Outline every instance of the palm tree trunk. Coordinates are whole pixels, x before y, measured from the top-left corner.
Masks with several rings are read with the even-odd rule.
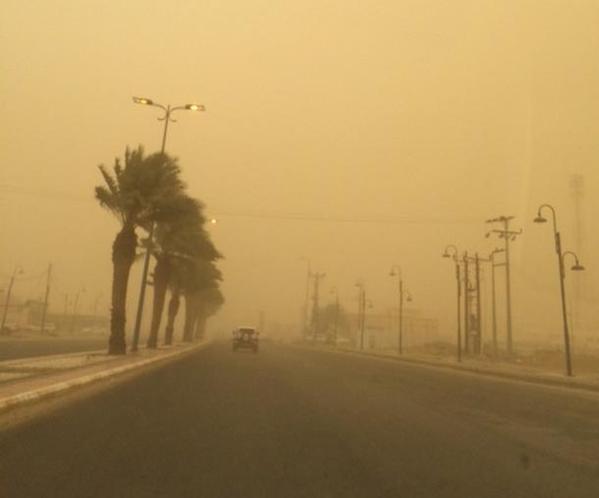
[[[185,342],[193,342],[194,328],[195,324],[198,314],[198,308],[197,297],[192,294],[185,294],[185,320],[183,340]]]
[[[168,311],[167,324],[165,332],[165,345],[169,345],[172,344],[174,329],[174,325],[175,321],[180,305],[180,292],[178,289],[174,289],[172,292],[171,298],[169,302]]]
[[[170,270],[169,260],[166,256],[157,257],[157,261],[154,268],[153,289],[153,306],[151,326],[147,344],[148,348],[157,348],[159,330],[165,302],[168,285]]]
[[[134,261],[137,241],[137,237],[133,226],[125,225],[117,235],[114,241],[112,253],[113,270],[111,324],[108,353],[112,355],[126,354],[125,328],[126,318],[126,304],[128,281],[131,267]]]

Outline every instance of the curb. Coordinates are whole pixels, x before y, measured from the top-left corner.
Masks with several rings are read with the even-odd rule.
[[[522,372],[505,372],[497,370],[488,370],[474,366],[459,364],[452,364],[437,362],[431,360],[401,357],[368,352],[364,352],[340,348],[336,349],[316,348],[311,348],[307,348],[328,352],[334,352],[366,356],[393,361],[429,366],[435,368],[448,369],[498,378],[508,379],[547,386],[560,387],[565,387],[573,389],[578,389],[596,393],[599,392],[599,378],[597,383],[581,381],[575,378],[559,377],[554,377],[541,375],[529,374]]]
[[[162,355],[128,364],[75,378],[67,381],[60,382],[0,399],[0,414],[22,404],[41,400],[68,390],[86,385],[100,380],[119,375],[126,372],[168,359],[172,358],[203,349],[210,343],[204,342],[197,345],[178,350]]]

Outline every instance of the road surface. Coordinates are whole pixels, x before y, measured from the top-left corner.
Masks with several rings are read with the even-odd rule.
[[[215,344],[202,351],[90,396],[75,400],[25,424],[0,432],[0,488],[2,497],[205,497],[209,498],[442,497],[543,497],[579,498],[599,496],[599,396],[353,355],[304,350],[287,346],[265,345],[260,353],[231,352],[227,344]]]

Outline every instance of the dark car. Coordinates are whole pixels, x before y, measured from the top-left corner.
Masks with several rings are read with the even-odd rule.
[[[242,327],[233,331],[232,351],[236,351],[239,349],[246,349],[251,350],[255,353],[257,353],[259,348],[258,338],[259,334],[254,328],[250,327]]]

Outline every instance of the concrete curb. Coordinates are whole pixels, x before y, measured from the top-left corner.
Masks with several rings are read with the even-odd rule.
[[[562,377],[550,374],[537,374],[525,372],[511,372],[481,368],[473,365],[457,364],[452,364],[430,360],[414,358],[409,358],[370,352],[365,352],[342,348],[331,349],[325,348],[315,348],[308,346],[308,348],[328,352],[333,352],[366,356],[395,361],[439,368],[449,369],[469,373],[473,373],[490,377],[500,378],[520,381],[548,386],[559,387],[565,387],[573,389],[579,389],[592,392],[599,392],[599,376],[596,382],[589,382],[575,378]]]
[[[122,374],[129,371],[162,361],[200,350],[207,346],[210,342],[205,342],[192,346],[176,350],[163,355],[156,356],[117,367],[74,378],[70,380],[56,383],[0,399],[0,414],[22,404],[41,400],[58,394],[62,392],[86,385],[97,381]]]

